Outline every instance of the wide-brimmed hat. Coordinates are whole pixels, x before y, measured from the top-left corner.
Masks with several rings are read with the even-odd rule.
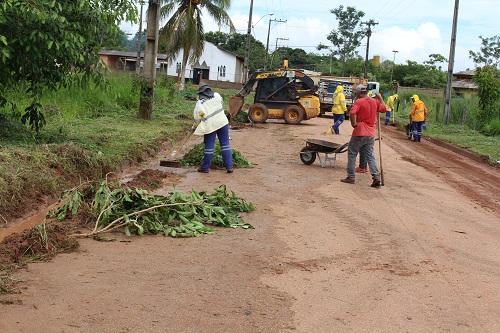
[[[204,84],[200,86],[197,92],[197,94],[199,94],[207,90],[207,89],[211,89],[210,88],[207,84]]]
[[[200,99],[209,99],[213,97],[214,97],[214,93],[208,85],[204,84],[205,85],[201,85],[198,90],[197,93],[200,97]]]

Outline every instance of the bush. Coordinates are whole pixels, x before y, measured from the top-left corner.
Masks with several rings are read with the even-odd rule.
[[[184,90],[179,90],[175,92],[176,95],[186,100],[191,100],[196,101],[197,89],[187,88]]]
[[[486,124],[481,132],[485,135],[490,136],[499,136],[500,134],[500,120],[498,119],[494,120],[493,120],[488,124]]]

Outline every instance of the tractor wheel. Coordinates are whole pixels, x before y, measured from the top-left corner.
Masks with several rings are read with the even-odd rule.
[[[286,108],[284,112],[284,118],[285,122],[289,124],[296,125],[300,123],[303,119],[304,115],[303,111],[299,106],[295,105],[291,105]]]
[[[266,106],[260,103],[256,103],[251,105],[248,112],[248,116],[250,120],[254,123],[263,123],[267,120],[268,116],[268,110]]]
[[[305,147],[301,150],[300,154],[300,158],[303,163],[307,165],[309,165],[313,164],[316,158],[316,153],[312,151],[307,147]]]

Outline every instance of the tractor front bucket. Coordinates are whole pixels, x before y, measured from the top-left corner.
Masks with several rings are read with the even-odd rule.
[[[242,107],[244,102],[244,98],[241,96],[232,96],[229,100],[229,110],[231,117],[234,117],[241,108]]]

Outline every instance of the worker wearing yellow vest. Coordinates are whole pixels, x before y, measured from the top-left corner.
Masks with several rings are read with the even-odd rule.
[[[411,128],[413,135],[413,140],[411,141],[417,142],[421,142],[422,132],[422,126],[426,119],[428,111],[424,103],[419,99],[418,95],[413,95],[411,98],[413,102],[412,108],[410,112],[411,124]]]
[[[335,95],[333,102],[332,111],[334,119],[334,123],[332,126],[332,132],[336,134],[340,134],[339,129],[340,125],[343,123],[345,118],[344,115],[347,110],[345,95],[343,92],[344,86],[338,85],[334,93]]]
[[[384,124],[387,125],[388,125],[390,119],[391,113],[392,112],[394,112],[395,105],[394,107],[395,102],[398,98],[398,94],[394,94],[394,95],[389,96],[386,105],[386,116]]]

